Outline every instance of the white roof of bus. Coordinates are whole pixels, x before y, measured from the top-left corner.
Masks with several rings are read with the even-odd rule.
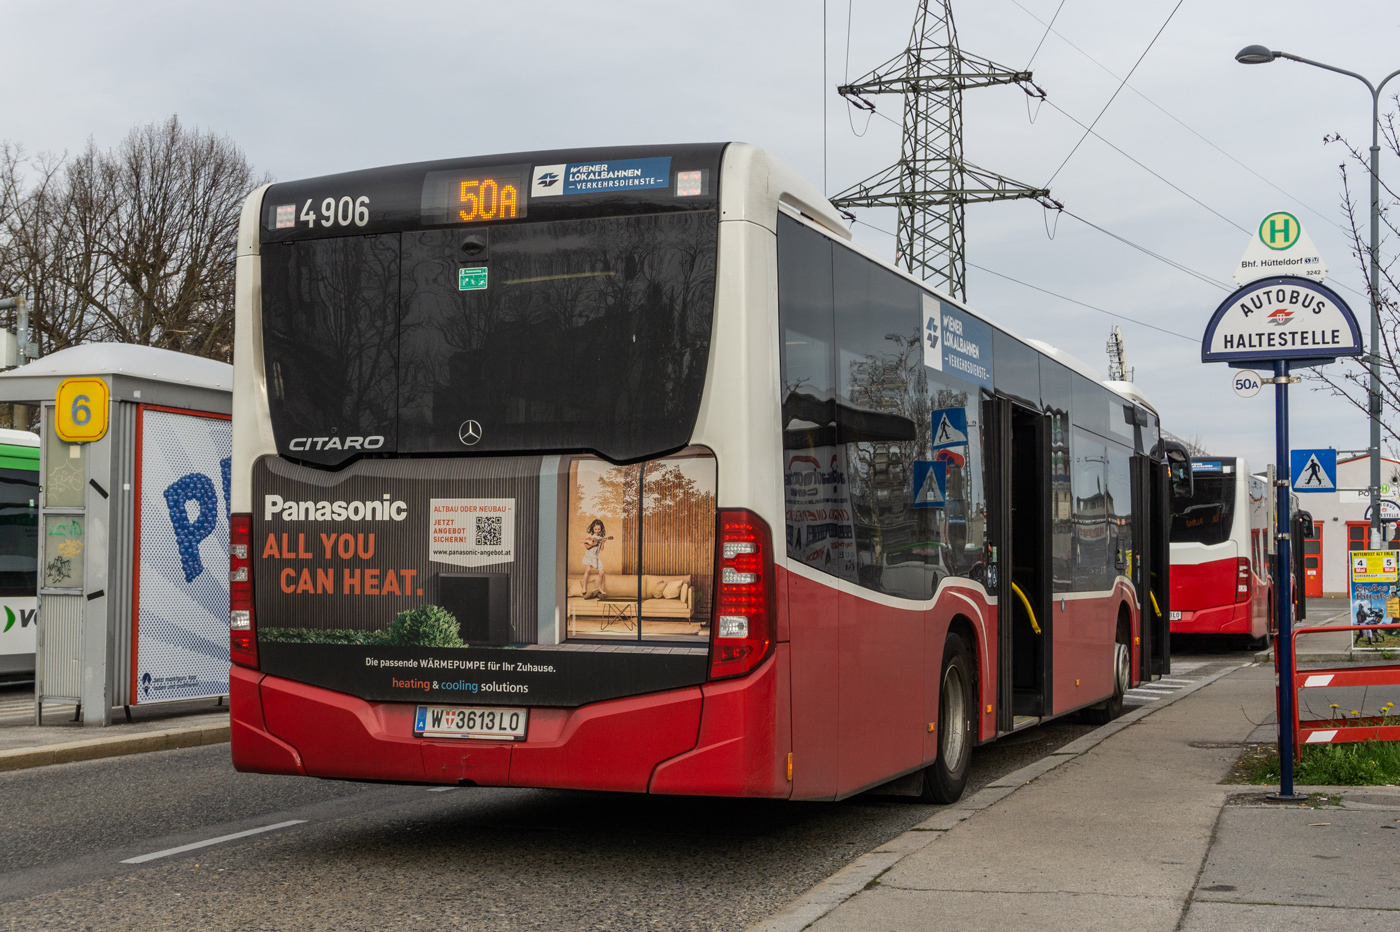
[[[1137,388],[1135,384],[1127,381],[1104,380],[1101,384],[1122,396],[1141,405],[1156,414],[1158,413],[1155,408]]]
[[[0,443],[22,446],[38,447],[41,443],[37,434],[27,431],[0,428]]]
[[[1094,382],[1100,382],[1100,374],[1086,363],[1058,348],[1041,340],[1028,338],[1024,340],[1043,353]]]
[[[232,391],[233,367],[227,363],[154,347],[116,343],[89,343],[65,349],[33,361],[23,366],[0,373],[0,378],[37,376],[124,375],[151,380],[226,391]]]

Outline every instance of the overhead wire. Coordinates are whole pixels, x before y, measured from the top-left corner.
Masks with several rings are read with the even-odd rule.
[[[1345,228],[1322,212],[1268,178],[1220,146],[1135,87],[1129,84],[1128,89],[1174,122],[1247,172],[1326,222],[1345,232]],[[1033,19],[1046,26],[1047,33],[1052,33],[1115,80],[1121,80],[1119,75],[1079,46],[1061,32],[1053,28],[1054,18],[1048,23],[1017,0],[1010,1]]]
[[[1070,160],[1097,123],[1111,105],[1153,46],[1179,9],[1184,0],[1178,0],[1166,19],[1141,54],[1128,73],[1120,82],[1113,94],[1101,109],[1084,134],[1066,156],[1060,165],[1045,183],[1044,187],[1048,188],[1050,184]]]
[[[848,0],[848,16],[846,42],[846,52],[843,85],[850,85],[850,52],[853,16],[853,0]],[[865,127],[859,132],[855,131],[853,117],[851,113],[852,105],[850,99],[846,98],[847,106],[848,124],[853,134],[858,138],[863,138],[868,131],[871,118],[870,114],[874,113],[873,106],[867,115]]]
[[[1061,0],[1050,20],[1046,25],[1046,29],[1036,47],[1029,58],[1023,70],[1029,71],[1030,67],[1051,31],[1053,25],[1064,5],[1067,0]]]
[[[1114,312],[1033,284],[969,261],[969,265],[981,271],[1088,309],[1194,343],[1199,343],[1199,338],[1193,337],[1143,321],[1125,314]],[[890,237],[895,237],[894,233],[862,220],[853,221]]]
[[[1097,231],[1106,235],[1146,255],[1215,287],[1227,290],[1233,290],[1230,286],[1216,279],[1160,254],[1125,237],[1096,224],[1065,208],[1060,208],[1056,213],[1066,214]],[[875,115],[895,125],[901,124],[879,111],[870,111]],[[1216,212],[1203,203],[1196,201],[1213,213]],[[1230,220],[1217,213],[1223,219],[1238,227]]]
[[[1213,215],[1227,223],[1246,235],[1251,235],[1251,231],[1213,208],[1125,151],[1082,122],[1048,98],[1043,102],[1052,108],[1130,161]]]

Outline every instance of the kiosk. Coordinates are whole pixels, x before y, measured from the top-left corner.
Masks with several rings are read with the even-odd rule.
[[[35,668],[36,723],[41,723],[44,703],[75,703],[83,724],[110,725],[113,713],[150,703],[221,697],[228,693],[228,549],[232,366],[217,361],[144,346],[95,342],[67,349],[0,374],[0,403],[40,404],[41,488],[39,508],[38,627]]]

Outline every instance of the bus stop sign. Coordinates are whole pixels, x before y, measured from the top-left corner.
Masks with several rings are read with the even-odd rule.
[[[1318,282],[1298,276],[1275,276],[1251,282],[1232,293],[1215,311],[1207,327],[1202,344],[1202,362],[1246,363],[1287,360],[1292,368],[1318,365],[1342,357],[1362,354],[1361,334],[1353,312],[1335,292]]]
[[[1334,491],[1336,487],[1335,464],[1329,477],[1318,457],[1304,459],[1300,475],[1289,447],[1288,389],[1290,370],[1326,364],[1340,357],[1362,354],[1361,334],[1353,312],[1335,292],[1316,281],[1297,276],[1273,276],[1246,283],[1222,302],[1211,316],[1201,346],[1201,362],[1224,362],[1238,369],[1266,363],[1274,371],[1269,381],[1275,386],[1275,453],[1280,482],[1276,486],[1275,528],[1280,565],[1289,566],[1292,520],[1288,481],[1291,477],[1296,490]],[[1269,798],[1289,802],[1307,799],[1294,793],[1293,766],[1296,691],[1282,688],[1277,691],[1280,759],[1280,791]],[[1291,574],[1281,573],[1273,608],[1277,617],[1276,655],[1279,671],[1293,671]],[[1305,488],[1314,482],[1327,488]]]

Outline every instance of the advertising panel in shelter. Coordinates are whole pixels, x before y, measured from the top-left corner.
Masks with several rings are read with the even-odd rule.
[[[228,694],[229,644],[228,632],[231,427],[228,419],[146,408],[141,411],[138,601],[135,629],[132,704],[218,696]]]

